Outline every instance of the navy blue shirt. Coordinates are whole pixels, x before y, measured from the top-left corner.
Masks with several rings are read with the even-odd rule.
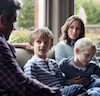
[[[100,68],[97,64],[96,65],[94,61],[90,61],[86,66],[85,70],[83,71],[76,68],[71,64],[75,62],[73,62],[73,57],[69,57],[71,58],[66,58],[62,59],[59,63],[61,71],[66,75],[66,78],[70,80],[71,79],[78,76],[85,77],[87,77],[87,81],[85,85],[83,86],[86,86],[90,84],[90,83],[94,81],[93,77],[90,76],[94,74],[95,74],[99,76],[100,76]]]

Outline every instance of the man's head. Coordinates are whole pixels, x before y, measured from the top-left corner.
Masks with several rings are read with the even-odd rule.
[[[13,29],[13,23],[16,22],[16,18],[17,14],[16,15],[16,10],[21,9],[21,4],[16,0],[0,0],[0,33],[4,34],[4,35],[7,41],[9,38],[9,36],[11,32]]]
[[[21,4],[16,0],[0,0],[0,15],[3,14],[4,14],[8,21],[12,18],[11,17],[16,15],[16,11],[17,9],[21,9]]]

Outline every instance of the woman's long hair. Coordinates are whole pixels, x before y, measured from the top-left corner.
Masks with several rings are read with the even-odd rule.
[[[71,15],[73,16],[69,17],[61,28],[61,33],[62,31],[61,37],[59,39],[60,41],[64,40],[66,44],[67,43],[69,46],[71,42],[71,40],[68,35],[68,30],[70,26],[73,21],[78,20],[81,22],[81,31],[79,37],[75,40],[77,40],[85,36],[85,29],[84,24],[81,18],[80,18],[76,15]]]

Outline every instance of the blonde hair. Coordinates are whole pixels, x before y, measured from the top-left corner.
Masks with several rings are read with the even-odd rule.
[[[45,38],[46,36],[51,39],[51,46],[53,46],[53,41],[54,37],[52,32],[51,32],[49,28],[45,27],[41,27],[43,28],[38,28],[31,32],[30,31],[29,38],[29,44],[32,45],[33,45],[34,41],[38,38],[42,38],[40,37]]]
[[[84,37],[82,38],[77,40],[74,47],[74,54],[76,54],[76,48],[80,49],[78,50],[81,51],[89,50],[89,49],[94,51],[95,53],[97,50],[96,45],[90,38]]]
[[[81,31],[79,37],[78,36],[77,40],[85,36],[85,31],[84,33],[85,29],[84,24],[81,18],[80,19],[77,15],[73,15],[69,17],[61,28],[61,33],[62,31],[61,37],[59,39],[60,41],[64,40],[68,41],[66,43],[70,45],[71,41],[71,40],[68,35],[68,30],[72,22],[76,20],[80,21],[81,25]]]

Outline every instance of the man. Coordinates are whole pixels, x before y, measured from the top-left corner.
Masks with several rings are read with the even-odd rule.
[[[19,9],[21,9],[20,4],[17,0],[0,0],[0,96],[56,96],[61,96],[59,89],[55,88],[51,88],[41,83],[35,79],[31,79],[26,76],[23,72],[19,66],[16,61],[16,57],[14,49],[14,47],[6,41],[8,40],[12,30],[13,30],[13,23],[16,22],[16,16],[17,18],[16,11]]]

